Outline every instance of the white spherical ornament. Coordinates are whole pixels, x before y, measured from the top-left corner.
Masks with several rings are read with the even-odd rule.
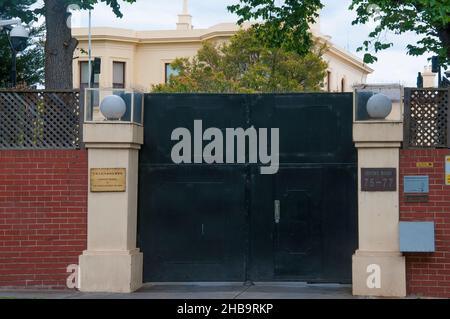
[[[100,110],[104,117],[108,120],[119,120],[125,115],[127,107],[125,102],[120,96],[114,95],[109,95],[111,96],[106,96],[102,101],[100,105]]]
[[[384,119],[391,113],[392,109],[392,102],[390,98],[383,94],[379,93],[379,94],[374,95],[368,100],[367,105],[367,111],[370,117],[374,119]]]

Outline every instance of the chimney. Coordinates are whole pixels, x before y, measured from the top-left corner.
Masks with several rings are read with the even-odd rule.
[[[316,20],[315,23],[311,24],[310,25],[310,30],[313,34],[317,35],[321,34],[321,10],[319,10],[318,15],[318,17],[314,20]]]
[[[192,17],[189,13],[188,0],[183,0],[183,9],[182,13],[178,15],[177,31],[178,30],[191,30],[193,29],[192,22]]]
[[[436,87],[436,74],[431,71],[431,66],[425,66],[423,74],[422,73],[423,79],[423,87],[426,88],[432,88]]]

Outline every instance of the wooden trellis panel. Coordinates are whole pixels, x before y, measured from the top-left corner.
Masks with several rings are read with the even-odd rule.
[[[81,133],[82,129],[80,99],[80,94],[76,91],[61,91],[57,92],[49,91],[0,91],[0,149],[76,149],[81,147]]]
[[[450,89],[421,89],[407,88],[405,91],[405,125],[404,148],[446,148],[450,147],[450,133],[449,124],[450,114],[449,110],[450,102]]]

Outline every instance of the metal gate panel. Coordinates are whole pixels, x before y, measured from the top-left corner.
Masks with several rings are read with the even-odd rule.
[[[250,118],[249,122],[256,127],[280,128],[280,164],[322,163],[356,163],[356,152],[352,139],[353,103],[353,95],[346,93],[341,94],[323,93],[312,93],[310,94],[291,94],[255,96],[251,103]]]
[[[150,164],[173,164],[171,157],[171,150],[174,144],[171,140],[171,135],[174,129],[182,127],[188,129],[193,132],[194,120],[203,120],[203,128],[215,127],[220,129],[241,127],[247,125],[248,113],[244,98],[246,96],[238,95],[230,95],[198,94],[194,95],[188,94],[147,94],[145,98],[145,143],[142,150],[140,162]]]
[[[283,165],[277,175],[271,176],[260,175],[258,168],[252,169],[251,196],[251,220],[250,225],[251,241],[251,255],[249,269],[249,279],[256,281],[291,281],[351,283],[351,257],[357,247],[357,191],[356,187],[357,169],[356,164],[328,164],[324,165],[310,164],[302,165]],[[276,201],[279,201],[279,222],[276,221]]]
[[[247,220],[245,191],[246,183],[246,167],[190,166],[178,167],[174,165],[164,166],[148,166],[142,165],[140,175],[140,187],[146,191],[141,193],[140,200],[141,213],[139,242],[144,254],[144,278],[145,282],[180,281],[244,281],[246,256],[245,243]]]

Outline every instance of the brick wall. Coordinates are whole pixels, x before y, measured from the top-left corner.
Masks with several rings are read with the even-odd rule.
[[[83,150],[60,150],[40,151],[0,151],[0,288],[53,288],[62,289],[66,287],[66,269],[69,264],[78,264],[78,256],[86,249],[87,233],[87,152]]]
[[[436,226],[436,253],[406,254],[407,272],[407,288],[409,294],[426,296],[443,297],[450,297],[450,186],[445,186],[444,174],[445,156],[450,155],[450,149],[442,150],[402,150],[400,161],[400,182],[401,186],[400,193],[400,215],[402,221],[434,221]],[[403,175],[429,175],[430,179],[430,186],[429,203],[405,203],[403,192]],[[434,162],[434,168],[417,168],[416,162]]]

